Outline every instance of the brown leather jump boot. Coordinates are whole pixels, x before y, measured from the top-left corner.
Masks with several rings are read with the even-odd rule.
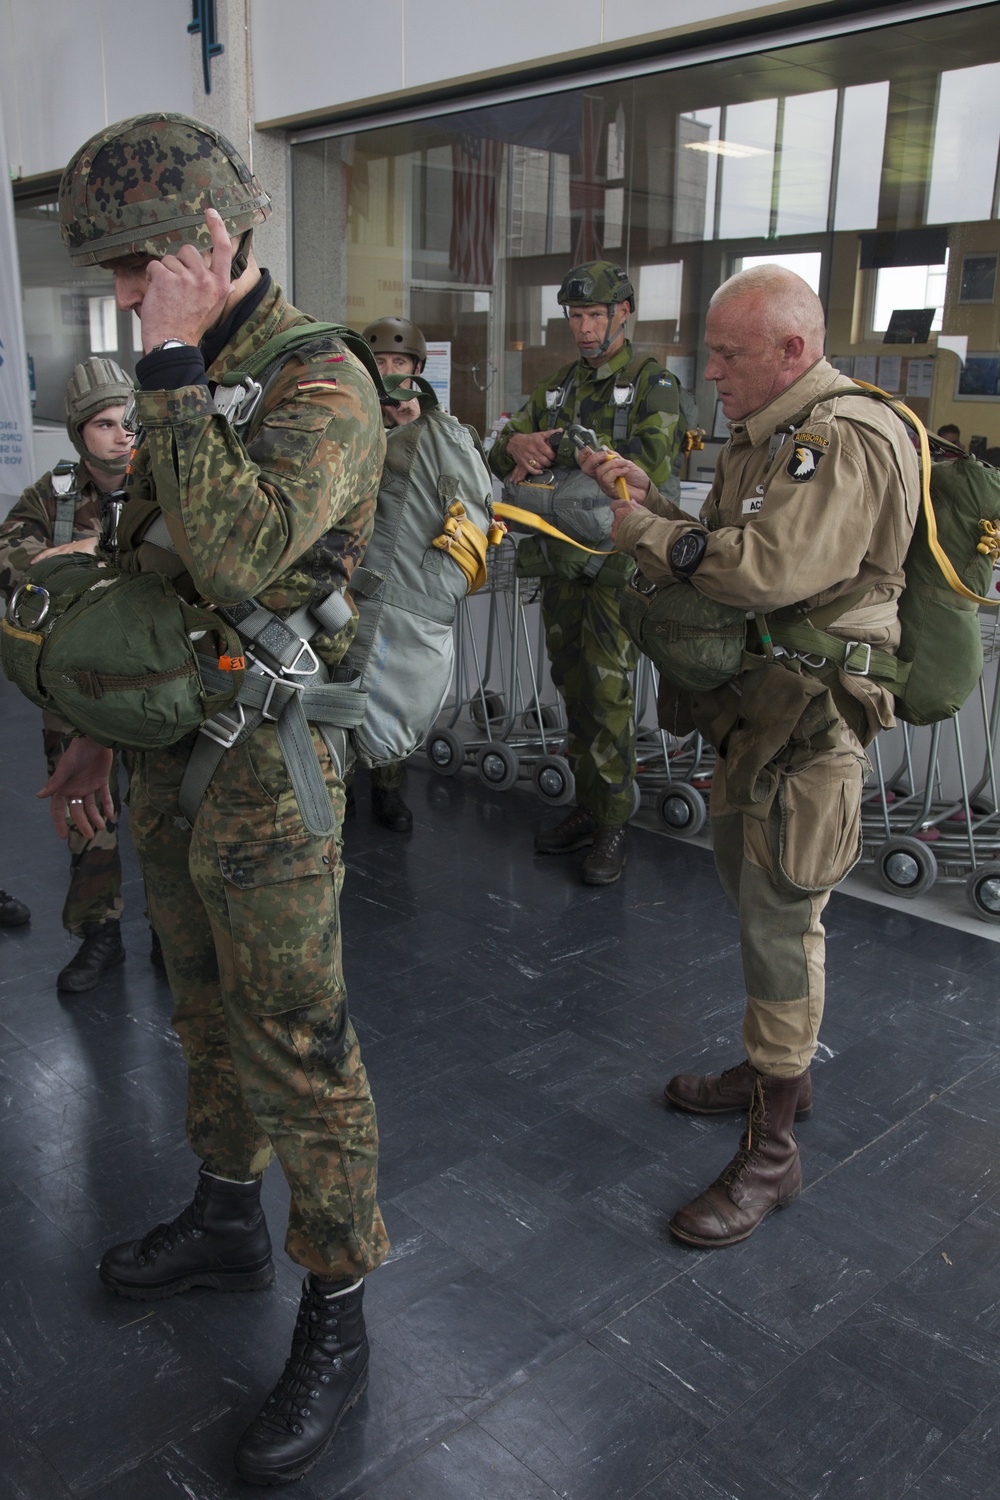
[[[800,1193],[802,1180],[798,1146],[791,1129],[803,1075],[785,1079],[756,1074],[748,1121],[738,1152],[717,1180],[701,1195],[678,1211],[670,1221],[669,1230],[683,1242],[706,1248],[725,1247],[747,1239],[770,1212],[791,1202]]]
[[[670,1079],[663,1089],[665,1102],[672,1107],[697,1114],[710,1115],[749,1111],[757,1069],[745,1058],[741,1063],[718,1074],[702,1075],[679,1074]],[[808,1118],[812,1112],[813,1103],[811,1073],[808,1068],[800,1077],[799,1094],[795,1112],[795,1121]]]

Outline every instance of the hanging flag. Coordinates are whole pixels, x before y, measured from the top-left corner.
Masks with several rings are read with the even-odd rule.
[[[472,285],[493,286],[494,255],[497,232],[497,177],[502,161],[503,146],[500,142],[480,137],[462,135],[452,143],[452,221],[449,256],[449,268],[458,281]]]
[[[604,109],[602,97],[584,94],[583,101],[579,163],[579,174],[571,174],[569,189],[571,214],[579,214],[573,260],[578,264],[602,258],[603,249],[597,226],[598,214],[603,218],[605,203],[605,182],[603,174],[598,174]]]
[[[0,516],[5,515],[13,502],[36,476],[34,472],[27,358],[24,339],[20,279],[13,204],[2,112],[0,114],[0,169],[4,177],[0,190]]]

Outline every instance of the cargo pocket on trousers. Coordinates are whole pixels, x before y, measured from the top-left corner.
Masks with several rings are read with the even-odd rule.
[[[218,845],[219,866],[224,879],[232,942],[235,986],[239,1003],[252,1014],[275,1015],[307,1006],[322,998],[342,1000],[339,919],[334,877],[337,855],[334,839],[299,835]]]
[[[778,876],[796,891],[817,893],[828,890],[842,881],[862,856],[860,808],[866,764],[850,753],[840,753],[820,757],[799,769],[782,774],[774,816],[778,817]]]

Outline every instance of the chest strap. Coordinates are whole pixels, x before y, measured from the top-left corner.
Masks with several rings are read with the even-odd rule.
[[[73,540],[76,508],[80,492],[71,487],[76,471],[76,464],[63,461],[52,470],[51,485],[56,501],[52,545],[57,546],[65,545]]]

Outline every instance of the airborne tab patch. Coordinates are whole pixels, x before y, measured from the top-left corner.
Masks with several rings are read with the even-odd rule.
[[[805,441],[797,437],[792,455],[786,467],[786,472],[795,482],[805,482],[813,477],[825,452],[825,447],[814,440]]]

